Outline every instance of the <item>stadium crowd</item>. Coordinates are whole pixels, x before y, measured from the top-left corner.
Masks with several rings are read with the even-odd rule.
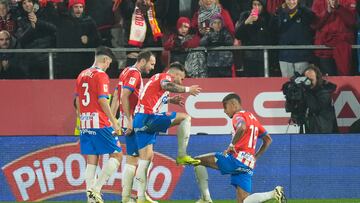
[[[351,45],[356,44],[357,16],[360,12],[355,0],[210,0],[192,0],[191,10],[189,16],[180,16],[179,0],[0,0],[0,49],[66,48],[94,48],[100,45],[112,47],[164,47],[165,51],[157,53],[157,66],[149,75],[164,71],[170,62],[178,61],[185,65],[188,77],[233,77],[237,76],[264,77],[264,59],[262,50],[232,51],[228,50],[210,51],[195,51],[190,48],[200,47],[266,45],[326,45],[334,48],[330,50],[291,50],[269,51],[270,76],[292,77],[295,71],[302,73],[311,64],[317,64],[324,75],[357,75],[356,51],[352,51]],[[49,76],[48,53],[0,53],[0,79],[47,79]],[[92,65],[94,53],[56,53],[54,63],[55,78],[76,78],[80,71]],[[136,51],[135,52],[117,53],[119,60],[109,70],[109,76],[116,79],[124,67],[135,63],[137,55]]]

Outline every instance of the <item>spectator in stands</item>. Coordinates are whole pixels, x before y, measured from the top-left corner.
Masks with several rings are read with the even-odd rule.
[[[48,21],[47,17],[43,8],[39,8],[39,5],[33,0],[20,0],[18,8],[18,15],[16,19],[17,29],[15,35],[22,48],[28,49],[35,48],[55,48],[55,38],[56,26]],[[23,61],[27,63],[29,73],[31,78],[36,78],[45,79],[49,77],[48,64],[48,53],[29,53],[24,56]]]
[[[16,26],[15,21],[12,17],[11,13],[9,12],[9,8],[8,1],[6,0],[0,0],[0,30],[5,30],[9,32],[9,33],[13,35],[16,29]]]
[[[234,38],[224,25],[223,19],[221,15],[217,14],[212,17],[210,21],[210,30],[201,38],[200,43],[201,46],[229,46],[233,45]],[[231,77],[232,73],[231,71],[231,67],[233,63],[233,53],[230,51],[207,51],[207,60],[208,77]]]
[[[266,9],[266,0],[251,0],[252,10],[241,13],[240,17],[236,24],[236,37],[241,41],[243,46],[264,45],[270,45],[274,43],[274,38],[270,26],[270,16],[265,9]],[[258,51],[246,50],[243,52],[244,62],[243,60],[244,70],[245,76],[252,77],[264,77],[264,62],[263,51]]]
[[[18,79],[25,78],[24,71],[19,67],[21,67],[19,63],[20,61],[19,57],[17,57],[17,55],[13,53],[1,53],[0,56],[0,79]],[[12,49],[19,48],[19,47],[15,38],[11,36],[11,35],[8,31],[4,30],[3,30],[1,31],[0,32],[0,49]]]
[[[352,65],[352,56],[351,45],[355,42],[355,38],[354,34],[356,26],[356,0],[346,0],[342,1],[336,0],[314,0],[312,9],[316,16],[313,26],[316,30],[315,41],[315,45],[325,45],[335,47],[333,50],[316,50],[315,54],[319,59],[319,65],[322,72],[329,75],[350,75],[352,71],[351,69]]]
[[[157,0],[153,1],[147,0],[122,0],[120,7],[120,12],[123,18],[124,38],[124,43],[126,47],[162,47],[161,38],[163,34],[162,31],[161,21],[159,19],[165,18],[166,8],[163,7],[164,1],[168,0]],[[127,54],[126,67],[130,66],[136,63],[138,52],[128,52]],[[164,66],[160,63],[156,63],[155,72],[163,72]],[[161,61],[159,53],[156,53],[156,61],[160,62]],[[141,21],[135,23],[136,19]],[[135,33],[142,33],[136,36]],[[157,25],[155,26],[150,26],[150,24]],[[156,18],[152,18],[153,15]]]
[[[164,37],[164,40],[163,45],[166,50],[170,50],[171,52],[170,63],[177,61],[181,63],[182,64],[184,64],[187,56],[188,52],[185,51],[186,48],[192,48],[197,47],[199,46],[199,42],[200,40],[198,36],[190,34],[190,22],[189,18],[185,17],[180,17],[177,22],[176,27],[177,29],[177,33],[173,33],[169,35]]]
[[[312,31],[310,26],[314,18],[314,15],[311,10],[306,7],[299,4],[297,0],[286,0],[276,12],[272,21],[272,27],[277,34],[278,42],[279,45],[311,45],[313,36]],[[280,50],[279,53],[279,59],[281,72],[283,77],[292,77],[294,74],[294,72],[298,72],[302,74],[304,70],[308,67],[310,59],[312,55],[310,50]]]
[[[200,5],[199,9],[194,15],[191,21],[191,26],[192,28],[197,30],[201,34],[199,35],[204,35],[208,32],[210,31],[210,21],[213,16],[220,14],[222,16],[224,23],[223,21],[223,25],[234,37],[235,31],[234,24],[230,15],[228,11],[221,6],[218,0],[199,0],[199,5]]]
[[[57,48],[94,48],[100,45],[100,38],[95,21],[84,13],[85,0],[70,0],[68,6],[68,12],[63,15],[59,14],[59,16],[56,24],[58,28],[57,37]],[[58,54],[58,61],[57,63],[59,67],[57,68],[55,73],[57,78],[75,78],[83,70],[91,66],[93,61],[94,53],[64,53]]]
[[[334,106],[332,100],[332,95],[336,89],[336,85],[330,82],[323,79],[322,74],[319,68],[313,65],[311,65],[304,71],[304,75],[311,80],[311,87],[305,91],[305,97],[306,105],[308,108],[305,125],[305,133],[337,133],[338,129],[335,111]]]

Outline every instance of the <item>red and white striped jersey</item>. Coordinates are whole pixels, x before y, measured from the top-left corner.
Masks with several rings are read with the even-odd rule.
[[[162,106],[163,105],[167,103],[169,92],[163,89],[162,90],[161,84],[164,82],[169,81],[169,82],[173,81],[173,79],[169,74],[165,73],[158,73],[151,77],[144,87],[141,91],[138,104],[136,108],[136,113],[140,113],[151,114],[158,113]]]
[[[77,78],[76,89],[75,91],[77,96],[79,97],[80,123],[80,129],[97,128],[102,128],[111,126],[108,118],[98,102],[99,98],[109,98],[109,77],[105,72],[100,69],[92,67],[81,72]]]
[[[130,114],[134,114],[135,108],[138,102],[139,94],[140,91],[143,87],[143,82],[140,71],[134,66],[133,67],[129,67],[123,70],[119,77],[118,90],[118,96],[120,104],[119,110],[120,112],[120,117],[119,119],[122,127],[126,127],[126,122],[124,122],[126,118],[123,112],[123,110],[121,102],[121,92],[125,87],[125,89],[129,89],[132,93],[129,97],[130,110]]]
[[[236,152],[232,152],[232,155],[237,159],[246,165],[253,169],[256,161],[255,156],[255,151],[257,139],[266,136],[267,132],[256,118],[252,113],[245,111],[241,111],[234,114],[232,119],[232,123],[234,131],[234,136],[238,129],[241,125],[245,125],[246,129],[243,135],[234,146]]]

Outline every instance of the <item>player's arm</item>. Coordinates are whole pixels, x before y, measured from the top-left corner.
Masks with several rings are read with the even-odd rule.
[[[201,89],[198,85],[193,85],[189,87],[187,86],[183,86],[175,83],[168,80],[164,80],[160,82],[162,89],[170,92],[177,93],[185,93],[187,92],[194,96],[198,95],[200,93]]]
[[[133,118],[133,117],[130,112],[130,99],[129,101],[130,96],[133,92],[130,89],[126,88],[122,88],[120,99],[121,101],[122,107],[124,114],[128,121],[126,128],[127,127],[125,134],[128,135],[132,132],[133,128],[132,126]]]
[[[111,111],[114,116],[116,116],[119,106],[118,90],[117,87],[114,91],[112,100],[110,108],[111,108]]]
[[[226,153],[231,152],[229,151],[234,151],[235,153],[235,149],[234,147],[239,140],[244,136],[246,129],[246,125],[244,120],[240,118],[237,122],[236,127],[237,125],[236,129],[237,129],[234,136],[233,135],[233,139],[232,139],[230,144],[228,148],[225,152]]]
[[[268,134],[267,134],[263,136],[262,139],[263,141],[261,146],[257,152],[256,152],[255,156],[256,160],[267,150],[272,142],[272,139],[270,135]]]
[[[98,100],[98,102],[102,109],[106,115],[110,120],[114,128],[116,133],[120,135],[121,133],[121,131],[118,123],[114,115],[112,114],[108,100],[106,97],[99,97]]]

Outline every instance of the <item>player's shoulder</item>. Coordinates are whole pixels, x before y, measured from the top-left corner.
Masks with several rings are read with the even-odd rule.
[[[163,80],[172,81],[172,76],[170,74],[166,73],[160,73],[160,77],[159,75],[160,80]]]
[[[100,69],[95,69],[97,70],[93,72],[94,76],[94,78],[100,79],[104,80],[103,79],[109,80],[109,77],[106,72]]]

